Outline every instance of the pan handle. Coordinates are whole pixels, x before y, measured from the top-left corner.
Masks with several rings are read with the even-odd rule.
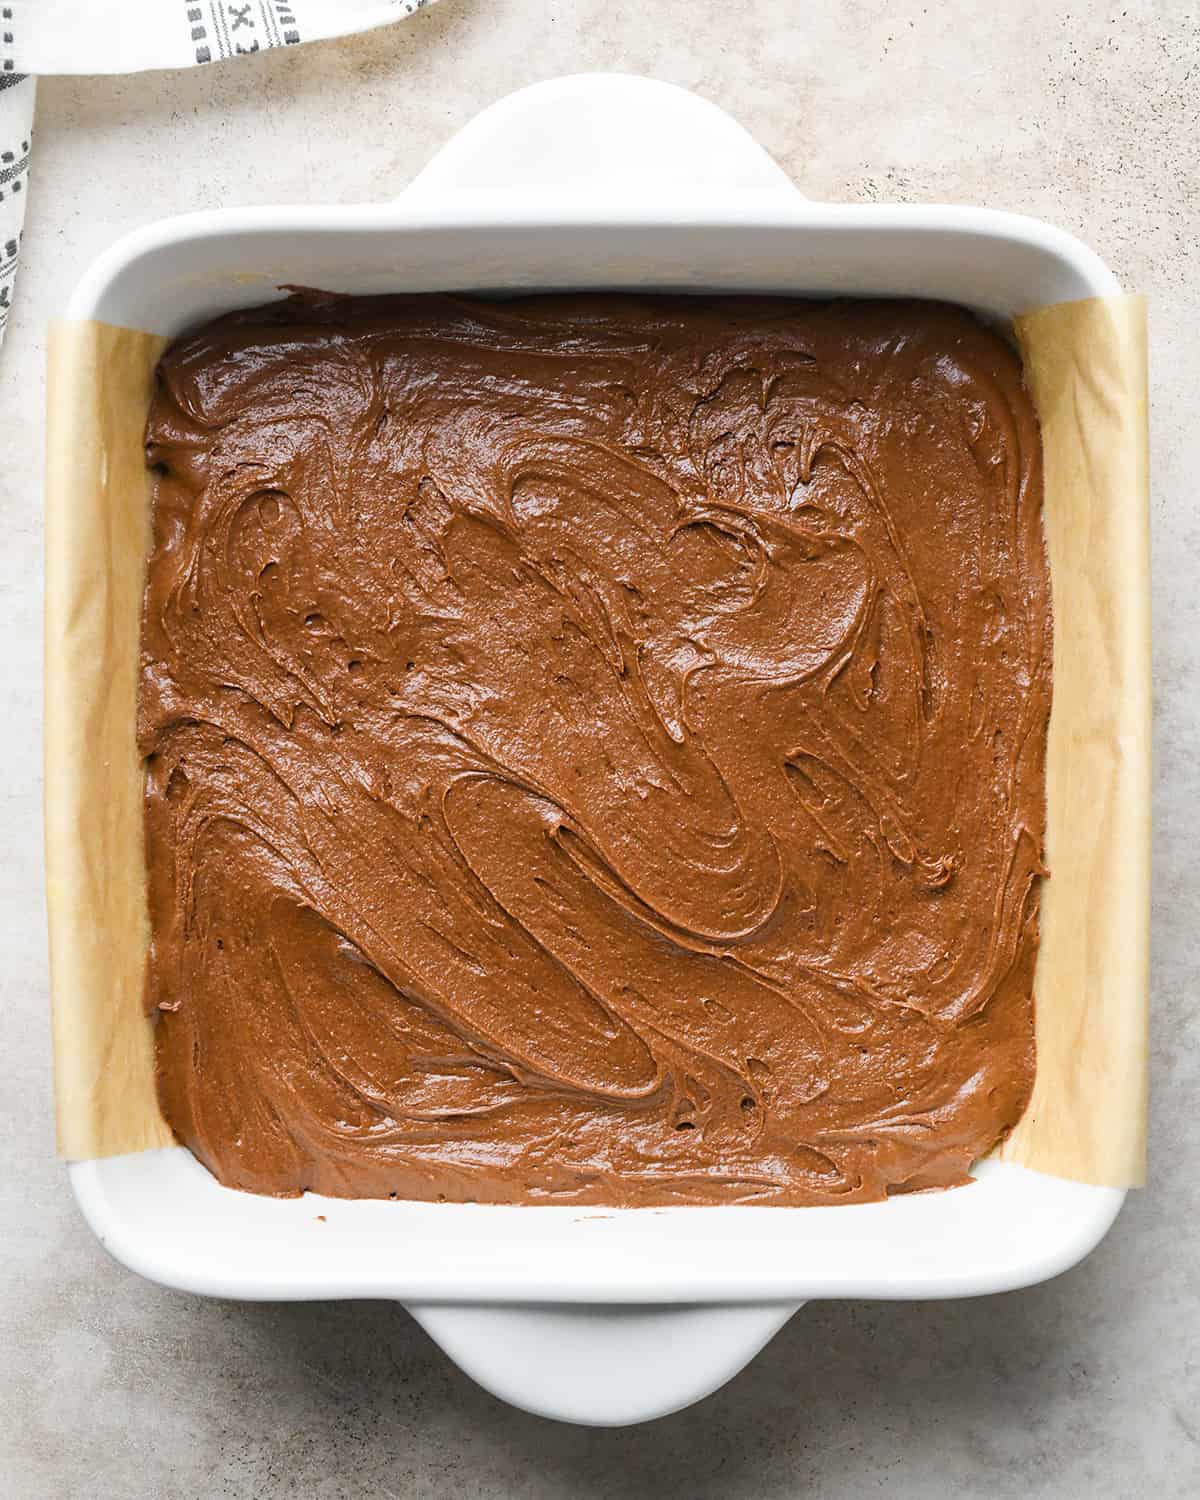
[[[596,73],[569,76],[533,85],[506,96],[474,118],[447,143],[405,191],[406,201],[483,194],[542,200],[560,212],[565,202],[585,202],[603,216],[649,209],[658,214],[673,201],[719,206],[725,218],[731,198],[780,199],[793,206],[801,196],[789,177],[745,129],[714,104],[674,85],[630,75]]]
[[[791,1303],[700,1305],[495,1305],[426,1303],[409,1305],[410,1313],[453,1361],[483,1387],[508,1403],[541,1416],[589,1426],[625,1426],[661,1417],[696,1402],[722,1386],[743,1368],[803,1304]]]

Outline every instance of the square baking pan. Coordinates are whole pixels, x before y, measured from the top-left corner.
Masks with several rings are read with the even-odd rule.
[[[996,1292],[1036,1283],[1073,1265],[1097,1244],[1119,1213],[1124,1191],[1056,1178],[998,1159],[980,1163],[972,1187],[863,1205],[796,1209],[736,1206],[619,1210],[260,1198],[222,1188],[183,1147],[70,1163],[70,1182],[85,1217],[106,1248],[128,1267],[162,1284],[207,1295],[260,1299],[392,1298],[403,1302],[459,1363],[490,1389],[518,1405],[570,1420],[606,1423],[640,1420],[688,1404],[730,1377],[805,1300],[816,1298],[937,1298]],[[1002,321],[1031,306],[1113,295],[1121,290],[1101,259],[1074,238],[1034,220],[964,207],[828,206],[807,201],[754,141],[715,106],[671,86],[615,75],[590,75],[533,86],[494,105],[465,128],[396,201],[379,206],[224,210],[162,221],[132,233],[102,255],[78,284],[64,315],[172,336],[205,317],[272,299],[288,283],[348,292],[467,290],[484,293],[587,288],[908,296],[950,300]]]

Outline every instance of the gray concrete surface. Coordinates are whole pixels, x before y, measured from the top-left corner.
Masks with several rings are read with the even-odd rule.
[[[1200,429],[1200,214],[1200,12],[1193,0],[988,0],[735,3],[449,0],[398,29],[196,73],[43,82],[20,297],[0,364],[0,536],[4,952],[0,1032],[4,1125],[0,1141],[0,1495],[18,1497],[536,1497],[859,1497],[1183,1497],[1200,1493],[1200,1262],[1197,1255],[1200,1050],[1195,1022],[1200,886],[1197,703]],[[53,1153],[40,833],[41,444],[45,325],[92,256],[121,231],[163,214],[208,205],[372,199],[391,194],[481,105],[525,82],[596,66],[642,72],[692,87],[740,117],[814,197],[973,202],[1033,213],[1085,236],[1152,305],[1157,780],[1151,1181],[1086,1264],[1043,1288],[999,1298],[938,1305],[827,1305],[802,1312],[741,1378],[696,1409],[639,1430],[589,1433],[519,1415],[471,1386],[401,1311],[388,1305],[255,1306],[205,1302],[160,1290],[111,1265],[75,1213]]]

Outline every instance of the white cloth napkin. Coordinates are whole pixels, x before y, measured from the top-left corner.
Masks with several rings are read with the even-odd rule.
[[[40,74],[108,74],[205,65],[263,50],[359,32],[407,17],[433,0],[0,0],[0,343],[8,320],[19,255],[28,179],[36,76]]]

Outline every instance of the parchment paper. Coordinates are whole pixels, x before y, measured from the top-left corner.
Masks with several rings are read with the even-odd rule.
[[[1094,1183],[1128,1186],[1142,1182],[1144,1150],[1149,859],[1150,664],[1145,312],[1140,297],[1116,297],[1040,308],[1014,322],[1043,431],[1047,534],[1054,602],[1054,692],[1048,743],[1048,880],[1043,887],[1042,941],[1036,973],[1038,1066],[1032,1103],[999,1154],[1043,1171]],[[134,739],[139,630],[150,490],[141,444],[154,366],[166,340],[145,333],[83,321],[52,330],[48,376],[46,644],[46,841],[59,1151],[74,1159],[147,1149],[173,1141],[156,1099],[151,1028],[142,1004],[146,939],[141,769]]]
[[[1015,329],[1042,429],[1045,476],[1045,527],[1051,569],[1054,616],[1054,680],[1047,752],[1047,879],[1042,886],[1042,938],[1035,978],[1037,1067],[1031,1104],[999,1154],[1040,1170],[1097,1184],[1133,1186],[1144,1182],[1148,989],[1151,707],[1146,346],[1145,304],[1136,296],[1058,304],[1015,319]]]
[[[142,1005],[148,925],[144,881],[142,772],[135,739],[141,597],[147,548],[150,489],[142,448],[154,365],[167,340],[149,334],[87,322],[57,325],[51,332],[48,357],[47,484],[45,621],[45,833],[57,1124],[59,1153],[75,1160],[172,1144],[172,1133],[160,1114],[156,1097],[151,1026]]]

